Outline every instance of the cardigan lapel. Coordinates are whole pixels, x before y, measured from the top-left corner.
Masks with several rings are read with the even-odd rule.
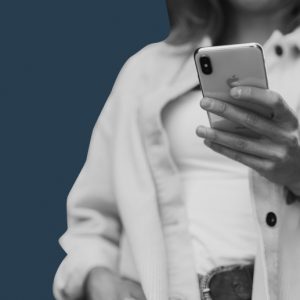
[[[153,178],[155,182],[159,212],[161,217],[162,228],[165,240],[166,253],[168,270],[167,270],[169,296],[178,299],[200,300],[200,298],[196,272],[194,264],[191,241],[189,237],[185,207],[181,195],[181,184],[177,168],[169,152],[167,137],[163,129],[161,118],[161,112],[164,106],[171,101],[179,97],[199,84],[193,57],[193,51],[186,57],[184,57],[180,65],[181,69],[169,84],[164,85],[162,88],[144,98],[139,107],[139,122],[141,134],[144,140],[145,148]],[[171,63],[178,63],[178,57]]]

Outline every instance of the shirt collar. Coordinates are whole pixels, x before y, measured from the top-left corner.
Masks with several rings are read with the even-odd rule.
[[[284,34],[279,30],[275,30],[271,35],[268,40],[264,43],[263,48],[266,53],[272,51],[274,52],[274,47],[278,46],[278,45],[282,47],[285,51],[283,52],[294,54],[300,56],[300,26],[295,29],[295,30],[288,34]],[[204,36],[200,41],[181,45],[171,45],[164,42],[164,46],[167,50],[173,54],[189,54],[199,47],[212,46],[212,39],[208,36]]]
[[[300,26],[290,33],[284,35],[281,31],[277,30],[276,29],[273,33],[263,46],[265,53],[268,53],[272,52],[276,54],[276,48],[280,47],[283,51],[277,51],[277,55],[283,56],[286,55],[297,57],[299,57],[300,55]]]

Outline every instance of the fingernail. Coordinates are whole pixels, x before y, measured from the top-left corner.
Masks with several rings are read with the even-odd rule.
[[[212,101],[208,98],[204,97],[201,101],[200,103],[202,108],[209,108],[211,105]]]
[[[198,126],[196,130],[196,134],[201,137],[205,138],[206,136],[206,128],[202,126]]]
[[[240,98],[242,92],[241,88],[237,87],[235,87],[230,90],[230,94],[232,97],[238,99],[236,98]]]
[[[235,81],[232,83],[231,84],[232,87],[236,87],[242,84],[238,81]]]

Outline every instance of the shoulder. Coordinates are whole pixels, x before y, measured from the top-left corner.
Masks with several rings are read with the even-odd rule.
[[[140,50],[135,54],[128,59],[123,66],[120,71],[115,84],[116,85],[123,90],[130,91],[133,89],[137,89],[141,90],[148,87],[152,86],[156,86],[159,82],[163,82],[172,76],[173,72],[172,68],[170,68],[171,64],[174,67],[178,62],[178,57],[174,57],[168,50],[165,42],[161,41],[161,42],[150,44],[146,46]]]
[[[166,46],[165,42],[161,41],[161,42],[149,44],[140,50],[135,54],[129,58],[127,62],[125,63],[124,67],[129,70],[136,70],[137,67],[140,72],[145,73],[150,72],[156,69],[158,62],[164,61],[165,56],[166,54],[165,52]]]

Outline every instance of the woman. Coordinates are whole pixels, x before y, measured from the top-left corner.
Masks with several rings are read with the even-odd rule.
[[[67,255],[57,272],[54,283],[54,292],[57,299],[123,299],[127,298],[159,300],[172,299],[195,299],[233,300],[237,299],[272,300],[298,299],[300,292],[300,191],[300,151],[298,119],[300,115],[300,32],[297,28],[300,4],[298,0],[228,0],[224,1],[170,0],[168,4],[172,29],[166,41],[146,47],[127,62],[120,73],[110,96],[95,126],[86,162],[68,197],[68,230],[60,241]],[[244,101],[253,101],[272,110],[273,118],[268,120],[215,99],[202,99],[199,109],[200,92],[193,60],[193,52],[198,46],[250,42],[256,41],[264,45],[270,90],[241,86],[231,90],[232,96]],[[205,109],[242,124],[259,133],[261,137],[260,141],[247,140],[241,137],[209,128]],[[198,137],[205,138],[206,148]]]

